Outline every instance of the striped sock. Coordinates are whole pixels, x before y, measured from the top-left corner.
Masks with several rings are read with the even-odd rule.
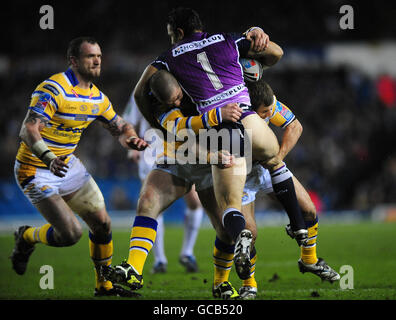
[[[95,267],[95,271],[96,287],[98,289],[102,287],[108,290],[112,288],[113,286],[111,282],[106,280],[98,274],[98,270],[101,265],[107,266],[111,265],[113,253],[113,248],[112,233],[104,237],[100,237],[96,236],[89,231],[89,246],[90,256],[93,262]]]
[[[280,168],[276,169],[275,171],[271,173],[271,179],[274,192],[276,197],[279,201],[285,210],[290,220],[290,224],[293,231],[296,231],[305,228],[305,224],[297,198],[295,191],[294,183],[292,178],[293,174],[289,171],[285,164]]]
[[[254,246],[250,254],[251,269],[250,270],[250,277],[247,279],[242,281],[242,286],[247,287],[253,287],[257,288],[257,283],[254,276],[255,272],[257,256],[255,247]]]
[[[318,217],[316,217],[316,219],[312,221],[306,221],[306,227],[308,231],[308,241],[307,245],[302,245],[301,248],[301,259],[304,263],[309,264],[315,264],[318,260],[316,252],[316,242],[318,231]]]
[[[23,235],[24,240],[31,244],[41,243],[45,244],[49,246],[58,246],[54,238],[54,230],[51,224],[46,224],[40,227],[31,227],[25,230],[24,234]]]
[[[156,235],[157,225],[157,221],[149,217],[141,216],[136,216],[133,227],[131,233],[129,254],[128,258],[127,263],[131,265],[138,274],[141,275],[143,270],[144,265],[147,257],[155,241]]]
[[[246,222],[244,217],[242,213],[238,210],[234,208],[229,208],[224,211],[223,216],[223,225],[229,236],[230,236],[235,242],[238,237],[241,231],[245,228]]]
[[[234,252],[235,246],[226,244],[216,237],[214,249],[213,253],[214,269],[214,287],[225,281],[228,281],[230,272],[233,264]]]

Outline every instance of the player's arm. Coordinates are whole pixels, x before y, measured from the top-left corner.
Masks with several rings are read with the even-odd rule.
[[[301,136],[303,129],[301,124],[290,109],[285,105],[279,101],[276,101],[275,114],[268,120],[274,125],[280,127],[284,130],[283,132],[282,139],[279,152],[276,158],[282,161],[287,155],[294,147],[298,141]]]
[[[159,70],[152,65],[148,65],[145,69],[134,90],[134,97],[137,105],[140,111],[144,117],[149,123],[153,128],[158,128],[158,123],[152,111],[152,101],[149,95],[150,89],[149,81],[152,76]]]
[[[250,49],[248,50],[247,57],[249,58],[256,59],[262,63],[265,66],[269,67],[275,64],[281,59],[283,55],[283,51],[281,47],[277,44],[269,40],[269,36],[259,27],[252,27],[245,32],[246,39],[251,41]]]
[[[148,144],[147,142],[140,138],[138,136],[135,130],[131,124],[125,121],[122,117],[118,115],[108,122],[104,122],[103,125],[114,137],[117,137],[120,143],[124,148],[131,149],[135,149],[141,151],[147,148]]]
[[[251,49],[248,53],[247,56],[249,58],[255,59],[262,63],[263,65],[268,67],[272,66],[278,62],[282,57],[283,55],[283,51],[281,47],[275,43],[271,41],[269,41],[268,45],[265,50],[257,52]]]
[[[284,131],[282,136],[282,140],[279,152],[277,156],[282,162],[287,155],[294,147],[297,143],[302,134],[303,128],[301,124],[298,119],[294,119],[291,123],[284,128]]]
[[[19,136],[24,143],[29,147],[33,154],[37,156],[50,170],[53,173],[57,176],[61,177],[65,176],[65,171],[66,173],[68,167],[65,161],[67,157],[66,155],[57,157],[48,147],[44,141],[41,135],[40,131],[48,124],[49,120],[46,116],[31,109],[30,108],[23,122],[20,132]]]
[[[226,105],[227,106],[215,108],[200,115],[187,117],[183,115],[180,109],[176,108],[169,111],[160,116],[158,120],[162,127],[176,136],[183,135],[183,130],[192,130],[197,135],[201,129],[207,129],[218,125],[223,122],[237,122],[242,114],[242,109],[235,103],[230,103]]]

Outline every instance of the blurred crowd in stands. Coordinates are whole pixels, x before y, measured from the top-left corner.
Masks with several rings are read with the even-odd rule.
[[[273,89],[278,99],[289,106],[303,125],[303,134],[298,144],[286,159],[288,166],[310,192],[317,205],[319,211],[347,209],[367,210],[379,203],[396,203],[396,80],[391,76],[384,74],[375,78],[369,78],[357,70],[344,67],[331,68],[317,66],[307,69],[268,69],[264,76]],[[69,8],[54,1],[55,17],[55,30],[45,32],[39,29],[37,22],[32,28],[27,21],[37,20],[38,5],[30,2],[26,5],[32,10],[22,11],[10,33],[11,38],[5,51],[0,56],[0,89],[2,100],[0,111],[0,177],[1,181],[12,181],[14,160],[19,143],[18,134],[32,93],[36,85],[52,74],[67,69],[64,58],[68,41],[76,36],[89,34],[95,36],[103,46],[103,74],[97,85],[109,97],[118,113],[122,114],[134,86],[145,66],[168,45],[165,27],[165,14],[173,3],[159,2],[155,4],[141,4],[138,8],[130,7],[127,11],[120,2],[98,1],[80,4],[79,12],[90,11],[80,19],[72,18],[73,0]],[[241,31],[252,25],[265,25],[273,40],[282,45],[324,44],[334,40],[367,39],[375,41],[379,33],[386,38],[393,36],[385,26],[394,11],[382,9],[381,13],[372,7],[372,17],[382,14],[382,19],[377,21],[377,28],[370,28],[370,20],[356,14],[355,23],[361,24],[361,29],[343,34],[333,25],[338,23],[340,0],[321,2],[312,2],[311,6],[302,8],[294,1],[284,1],[280,4],[272,3],[266,7],[249,9],[249,15],[245,15],[230,2],[222,17],[220,11],[223,7],[219,4],[215,10],[204,3],[197,8],[208,30]],[[93,175],[99,178],[137,179],[136,165],[127,161],[125,151],[100,124],[96,123],[88,128],[82,138],[77,153]],[[268,203],[259,201],[258,208],[269,207]],[[367,4],[363,3],[355,9],[357,14]],[[116,199],[122,208],[124,199]],[[280,138],[282,132],[275,130]],[[60,10],[67,10],[62,14],[58,14]]]

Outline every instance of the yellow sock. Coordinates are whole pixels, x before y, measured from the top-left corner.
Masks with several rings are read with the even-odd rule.
[[[308,241],[307,245],[302,245],[301,248],[301,259],[304,263],[309,264],[315,264],[318,260],[316,252],[316,242],[318,231],[318,221],[316,218],[316,220],[312,222],[312,226],[308,227]]]
[[[214,286],[216,286],[223,282],[228,281],[230,272],[233,264],[234,252],[234,245],[228,245],[223,242],[217,238],[216,239],[213,253],[214,269]]]
[[[52,241],[50,241],[48,235],[48,230],[53,231],[51,224],[46,224],[40,227],[31,227],[25,230],[24,234],[23,235],[24,240],[31,244],[39,243],[43,243],[47,245],[52,245],[48,243]]]
[[[136,216],[133,227],[131,233],[129,254],[128,258],[127,263],[131,265],[140,276],[142,274],[146,259],[155,241],[156,235],[157,224],[158,224],[156,220],[148,217],[140,216]]]
[[[94,264],[95,268],[95,273],[96,289],[103,287],[107,290],[111,289],[113,286],[111,282],[106,280],[98,274],[98,268],[102,265],[106,265],[106,266],[110,265],[112,261],[113,251],[113,247],[112,234],[108,235],[105,239],[100,239],[100,240],[96,237],[90,232],[89,235],[89,246],[90,256]]]
[[[257,288],[257,283],[254,276],[255,272],[257,257],[256,251],[254,247],[251,253],[251,257],[250,261],[251,263],[250,276],[248,279],[242,281],[242,286],[247,287],[253,287]]]

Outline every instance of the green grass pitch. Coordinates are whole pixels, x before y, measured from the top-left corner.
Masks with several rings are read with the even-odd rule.
[[[268,227],[260,228],[256,246],[258,254],[256,269],[256,278],[259,287],[257,299],[268,300],[392,300],[396,300],[396,277],[394,276],[396,268],[396,223],[360,223],[343,225],[339,224],[320,224],[317,246],[318,257],[323,257],[337,272],[344,265],[350,265],[353,269],[353,289],[342,290],[339,284],[323,282],[313,274],[302,274],[298,271],[297,264],[299,249],[294,241],[287,237],[283,227]],[[30,260],[27,272],[22,276],[15,274],[11,267],[9,257],[14,244],[12,232],[0,234],[0,299],[93,299],[94,279],[93,266],[89,256],[87,230],[83,237],[75,246],[64,248],[54,248],[38,245]],[[179,226],[166,226],[165,244],[168,261],[168,273],[162,274],[150,275],[153,259],[152,254],[149,255],[144,272],[144,288],[138,291],[143,295],[140,299],[155,300],[207,300],[212,299],[211,290],[213,275],[212,253],[215,234],[211,228],[201,228],[194,251],[201,270],[196,274],[186,273],[178,261],[184,230]],[[127,257],[128,251],[130,230],[113,229],[114,249],[113,265],[119,263]],[[51,265],[54,271],[54,289],[41,289],[39,283],[44,274],[39,274],[42,265]],[[235,288],[239,289],[241,282],[233,269],[230,279]]]

